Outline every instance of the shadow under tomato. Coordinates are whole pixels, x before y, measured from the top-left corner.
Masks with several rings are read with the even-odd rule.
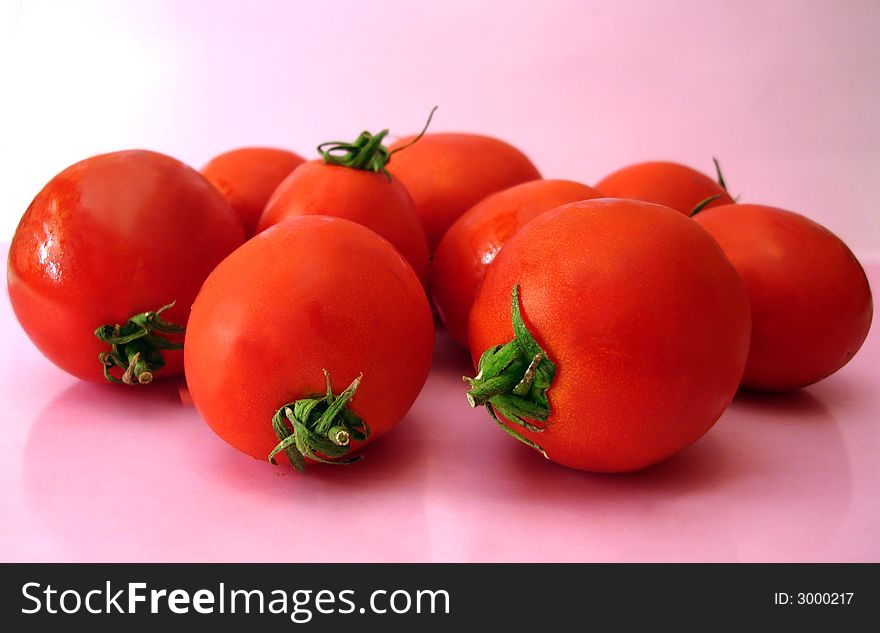
[[[67,548],[66,561],[128,560],[133,561],[251,561],[414,560],[425,550],[417,535],[425,533],[418,486],[419,425],[415,419],[404,420],[399,430],[369,446],[365,460],[347,467],[317,466],[302,475],[240,454],[216,437],[200,419],[195,408],[181,405],[176,383],[156,383],[143,389],[75,383],[47,405],[32,425],[25,448],[24,479],[26,497],[54,539]],[[387,546],[387,534],[374,525],[376,517],[393,519],[410,532],[410,539]],[[328,538],[327,547],[303,545]],[[380,498],[382,515],[372,509]]]
[[[765,392],[743,388],[735,396],[736,406],[749,414],[761,416],[772,416],[797,417],[800,421],[822,423],[829,418],[827,407],[820,400],[809,391],[804,389],[787,392]]]
[[[777,421],[796,420],[798,424],[810,424],[829,425],[824,431],[838,439],[838,447],[844,449],[836,422],[822,402],[806,391],[772,394],[743,390],[737,394],[732,407],[706,435],[679,453],[659,463],[640,470],[626,473],[575,473],[593,480],[615,482],[611,485],[682,494],[695,492],[702,488],[731,483],[733,479],[741,475],[748,475],[748,461],[737,458],[737,448],[725,444],[722,437],[724,425],[732,423],[726,418],[745,416],[759,420]],[[520,450],[518,460],[524,470],[546,466],[554,470],[559,467],[531,451]]]
[[[448,373],[460,377],[464,375],[473,375],[474,369],[469,352],[455,341],[444,328],[439,327],[435,329],[435,346],[432,367],[435,372]]]
[[[741,474],[740,465],[728,455],[722,442],[710,432],[690,447],[662,462],[637,471],[621,473],[595,473],[565,467],[545,458],[538,453],[508,438],[498,429],[497,441],[505,443],[504,447],[498,449],[504,462],[504,476],[497,479],[495,484],[500,492],[516,493],[517,497],[545,507],[557,503],[569,504],[578,499],[591,506],[609,501],[619,505],[635,495],[672,496],[699,494],[701,490],[714,488],[729,483]]]
[[[403,562],[423,559],[425,555],[427,527],[423,508],[424,454],[423,422],[417,411],[410,411],[393,431],[365,447],[361,461],[348,465],[308,464],[304,473],[298,473],[286,465],[275,466],[229,449],[212,451],[209,472],[220,490],[231,490],[270,521],[273,530],[290,536],[281,546],[274,546],[269,539],[262,548],[255,548],[253,557],[241,560],[308,561],[360,561]],[[395,531],[405,532],[405,538],[394,538]]]
[[[492,561],[517,556],[517,560],[554,561],[589,560],[705,560],[709,551],[713,560],[789,560],[796,544],[805,558],[820,555],[850,503],[851,477],[849,458],[838,424],[822,402],[807,392],[769,399],[747,394],[738,398],[709,434],[678,455],[645,470],[624,474],[595,474],[568,469],[548,461],[496,431],[498,445],[484,451],[491,462],[491,477],[469,481],[470,493],[484,499],[477,518],[496,527],[497,536],[490,540],[474,534],[470,547],[475,556],[492,550]]]
[[[68,547],[67,560],[321,561],[502,560],[567,561],[592,560],[773,560],[791,558],[795,550],[815,559],[849,505],[851,480],[849,458],[837,422],[819,398],[805,391],[784,398],[740,395],[713,430],[688,450],[654,467],[626,475],[598,475],[571,470],[549,462],[506,436],[479,410],[470,409],[464,401],[458,366],[446,365],[433,371],[421,396],[397,429],[367,448],[363,461],[347,467],[312,465],[304,475],[250,458],[227,446],[200,420],[195,408],[181,406],[175,383],[157,383],[144,390],[76,383],[46,405],[31,428],[25,451],[24,479],[27,498],[53,538]]]
[[[412,482],[419,470],[418,465],[424,449],[417,416],[410,412],[391,432],[368,445],[362,452],[359,461],[345,465],[335,465],[311,462],[307,464],[305,473],[298,473],[285,463],[274,466],[240,453],[228,446],[228,451],[214,451],[212,465],[213,475],[225,485],[252,492],[254,485],[262,487],[265,473],[286,481],[272,492],[289,501],[296,488],[306,486],[349,487],[367,491],[379,487],[384,488],[401,486]],[[235,454],[236,460],[231,459],[230,452]]]

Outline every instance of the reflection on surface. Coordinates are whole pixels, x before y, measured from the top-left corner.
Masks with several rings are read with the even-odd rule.
[[[34,423],[27,442],[24,478],[30,506],[67,550],[69,560],[390,560],[792,560],[817,558],[849,504],[851,480],[848,456],[837,422],[820,400],[805,391],[780,397],[743,392],[711,433],[680,455],[644,471],[623,475],[599,475],[569,470],[549,462],[501,433],[482,411],[468,408],[460,375],[470,367],[466,354],[441,348],[425,390],[398,429],[367,449],[364,461],[345,467],[314,465],[304,476],[260,462],[230,449],[201,422],[194,407],[182,407],[173,382],[128,390],[77,382],[48,404]]]
[[[511,526],[515,538],[486,539],[483,535],[472,535],[471,554],[496,548],[498,559],[514,556],[528,560],[815,560],[849,505],[851,481],[849,459],[836,421],[820,401],[805,391],[784,396],[740,395],[711,432],[684,452],[656,466],[631,474],[609,475],[583,473],[558,467],[526,448],[509,443],[504,461],[493,469],[491,502],[484,515]],[[517,505],[508,501],[513,496],[526,503]]]
[[[158,382],[147,389],[123,389],[79,382],[71,386],[47,406],[32,426],[25,451],[25,486],[33,508],[69,547],[70,560],[342,560],[369,557],[370,549],[380,550],[390,535],[362,530],[371,516],[392,521],[397,513],[414,533],[425,532],[419,521],[418,458],[420,453],[418,423],[411,412],[398,431],[370,446],[364,461],[347,467],[314,465],[304,477],[243,455],[227,446],[202,423],[195,409],[181,405],[175,384]],[[328,549],[300,550],[305,541],[319,536]],[[398,554],[412,560],[420,553],[404,546]],[[278,537],[278,530],[290,532],[289,548]]]

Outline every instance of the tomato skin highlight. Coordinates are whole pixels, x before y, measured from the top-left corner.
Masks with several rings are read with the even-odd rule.
[[[486,196],[517,184],[541,178],[539,171],[521,151],[501,140],[481,135],[457,133],[428,133],[408,148],[395,154],[388,165],[389,172],[402,181],[414,200],[426,232],[429,250],[433,252],[446,230],[466,211]],[[399,140],[388,148],[393,151],[409,143],[415,137],[409,136]]]
[[[556,367],[556,376],[548,391],[551,410],[546,430],[537,434],[506,422],[507,426],[543,447],[552,461],[574,468],[602,472],[623,472],[644,468],[667,458],[693,443],[709,430],[730,403],[742,377],[748,351],[750,324],[749,302],[743,284],[715,241],[685,216],[666,207],[632,200],[598,199],[566,205],[534,219],[507,243],[485,275],[470,315],[469,328],[471,354],[475,365],[486,348],[512,340],[510,292],[519,283],[525,324]]]
[[[706,205],[706,209],[727,204],[731,204],[735,201],[719,184],[704,174],[687,166],[672,162],[654,161],[631,165],[609,174],[594,186],[607,197],[635,199],[652,202],[670,207],[688,216],[700,202],[712,196],[719,197]]]
[[[545,212],[568,203],[604,196],[596,190],[576,182],[564,180],[535,180],[506,189],[486,197],[460,217],[445,234],[435,253],[431,268],[431,291],[434,304],[448,331],[459,344],[467,348],[468,316],[479,284],[487,268],[506,242],[527,223]]]
[[[98,326],[121,324],[134,314],[154,310],[174,300],[177,304],[163,315],[169,321],[185,326],[194,297],[212,268],[245,240],[241,224],[227,201],[201,174],[173,158],[146,150],[129,150],[91,157],[62,170],[38,193],[20,221],[10,247],[8,262],[8,293],[17,318],[32,341],[49,360],[77,378],[97,382],[106,382],[98,355],[111,349],[93,334]],[[179,351],[163,351],[165,364],[156,377],[171,376],[182,372],[183,354]]]
[[[260,232],[288,218],[311,215],[327,215],[343,218],[366,226],[390,242],[408,261],[424,284],[427,284],[429,263],[426,238],[413,201],[403,185],[395,179],[389,180],[381,173],[328,164],[319,159],[305,164],[287,177],[279,186],[269,201],[256,229]]]
[[[278,442],[270,421],[279,408],[296,400],[325,392],[323,369],[328,370],[336,394],[362,372],[364,378],[350,406],[373,431],[364,444],[354,444],[353,451],[387,433],[407,413],[427,378],[433,350],[433,319],[423,288],[409,264],[388,242],[365,227],[343,219],[326,216],[305,216],[284,221],[255,236],[221,263],[207,279],[193,307],[185,348],[187,382],[193,402],[209,426],[228,444],[263,461]]]
[[[248,237],[254,235],[258,221],[271,195],[282,181],[295,169],[304,163],[306,159],[295,153],[284,149],[265,147],[245,147],[232,150],[215,156],[201,169],[201,173],[226,197],[240,218]]]
[[[749,204],[738,204],[713,208],[697,215],[694,220],[716,239],[742,278],[748,291],[752,309],[753,335],[743,385],[757,390],[778,391],[792,390],[817,382],[842,368],[861,347],[870,328],[873,312],[872,294],[864,271],[850,250],[836,235],[804,216],[778,208]]]

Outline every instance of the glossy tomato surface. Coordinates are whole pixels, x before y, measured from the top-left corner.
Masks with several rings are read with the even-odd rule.
[[[751,302],[753,327],[751,347],[743,382],[745,386],[761,390],[780,391],[795,389],[816,382],[835,372],[851,360],[866,338],[873,315],[872,294],[864,271],[854,255],[838,237],[820,225],[799,214],[762,205],[738,204],[711,209],[696,215],[695,220],[717,240],[744,281]]]
[[[261,231],[285,219],[309,215],[327,215],[347,219],[366,226],[388,240],[407,260],[423,282],[428,283],[428,252],[426,238],[414,202],[399,180],[386,178],[385,174],[342,166],[326,164],[321,160],[313,160],[300,167],[281,183],[269,201],[256,229]]]
[[[550,460],[578,469],[607,472],[631,471],[662,461],[694,442],[712,427],[732,399],[742,376],[748,351],[750,318],[747,295],[740,279],[713,238],[681,213],[659,205],[629,200],[599,199],[565,205],[532,221],[507,243],[485,275],[470,315],[470,347],[475,364],[485,349],[512,340],[511,289],[519,284],[524,322],[557,369],[548,392],[550,412],[544,432],[533,432],[508,424],[545,449]]]
[[[18,320],[37,347],[55,364],[80,379],[105,381],[98,355],[110,348],[95,337],[94,330],[103,325],[122,324],[134,314],[154,310],[175,300],[177,304],[163,315],[169,321],[185,325],[194,298],[208,273],[245,239],[240,222],[225,198],[198,172],[170,157],[150,151],[134,150],[94,156],[59,172],[37,195],[22,218],[10,246],[8,266],[8,292]],[[166,365],[157,376],[179,374],[183,368],[181,351],[164,351]]]
[[[580,183],[564,180],[536,180],[512,187],[488,196],[461,216],[446,233],[435,252],[431,268],[431,291],[434,304],[446,327],[458,343],[467,347],[468,316],[478,286],[487,268],[505,243],[526,224],[543,213],[562,205],[581,200],[602,197],[598,191]]]
[[[522,152],[504,141],[487,136],[458,133],[427,134],[406,149],[394,154],[387,169],[403,183],[413,198],[425,229],[430,251],[434,250],[445,232],[462,214],[486,196],[520,183],[541,178],[539,171]],[[392,152],[412,141],[414,137],[404,137],[389,147]]]
[[[712,196],[719,196],[703,208],[709,208],[734,202],[730,195],[718,183],[699,171],[677,163],[656,161],[635,164],[616,171],[604,178],[596,184],[596,188],[608,197],[637,199],[667,206],[689,215],[700,202]]]
[[[192,400],[210,427],[230,445],[256,458],[265,459],[278,441],[270,421],[280,406],[326,391],[322,370],[328,370],[335,393],[339,393],[360,374],[364,376],[350,408],[372,428],[368,443],[389,431],[407,413],[427,378],[433,350],[433,319],[421,283],[405,260],[387,241],[361,225],[335,217],[309,216],[287,220],[255,236],[221,263],[205,283],[195,303],[186,337],[186,373]]]
[[[248,237],[255,233],[257,223],[269,199],[276,188],[292,171],[305,162],[304,158],[293,152],[284,149],[265,147],[245,147],[223,153],[210,160],[200,171],[228,200],[240,218]]]

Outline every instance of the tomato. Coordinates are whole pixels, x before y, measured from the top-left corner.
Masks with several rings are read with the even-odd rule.
[[[424,284],[428,282],[428,252],[426,239],[413,200],[399,180],[387,178],[381,173],[326,163],[321,159],[307,163],[290,174],[281,184],[271,198],[258,224],[259,232],[287,218],[308,215],[331,215],[354,221],[371,229],[389,241],[406,258]]]
[[[134,383],[149,382],[158,369],[165,376],[182,372],[182,352],[164,347],[179,347],[178,326],[185,326],[192,302],[211,269],[245,240],[241,224],[225,198],[198,172],[170,157],[150,151],[132,150],[95,156],[70,166],[53,178],[37,195],[22,218],[11,243],[8,264],[8,290],[16,316],[29,337],[46,357],[69,373],[86,380],[104,381],[106,368],[111,379]],[[98,327],[110,338],[116,325],[136,340],[112,346],[96,337]],[[158,309],[173,302],[173,306],[157,315]],[[111,350],[118,363],[110,362]]]
[[[702,173],[683,165],[670,162],[644,162],[623,168],[607,176],[595,185],[607,197],[635,199],[652,202],[670,207],[687,215],[691,214],[700,203],[712,198],[703,208],[708,208],[735,202],[723,186]],[[723,183],[719,169],[719,180]]]
[[[213,158],[201,169],[202,174],[224,194],[238,215],[248,236],[252,236],[265,205],[276,188],[292,171],[305,162],[304,158],[288,150],[265,147],[247,147],[228,151]]]
[[[435,253],[431,269],[431,290],[434,304],[446,327],[456,341],[467,348],[468,315],[478,286],[486,270],[502,247],[516,232],[530,221],[545,212],[564,204],[603,196],[598,191],[580,183],[564,180],[537,180],[518,185],[488,196],[460,217],[445,234]]]
[[[467,394],[472,406],[485,404],[506,431],[544,452],[549,459],[572,468],[605,472],[630,471],[652,465],[684,449],[709,430],[731,401],[742,376],[748,351],[750,324],[748,299],[743,284],[715,241],[687,217],[666,207],[632,200],[598,199],[566,205],[532,220],[506,244],[484,276],[469,318],[470,349],[479,372]]]
[[[433,322],[428,302],[419,280],[404,258],[385,240],[361,225],[331,216],[306,216],[285,221],[257,235],[225,259],[208,278],[194,304],[186,337],[186,375],[193,402],[210,427],[230,445],[258,459],[266,459],[282,440],[301,442],[280,451],[296,468],[303,467],[303,458],[346,462],[363,446],[391,430],[410,408],[428,376],[433,348]],[[334,397],[340,397],[340,409],[320,425],[316,416],[329,408],[327,379]],[[315,407],[310,418],[306,407]]]
[[[427,235],[429,249],[433,251],[448,228],[467,210],[488,195],[515,185],[542,177],[535,166],[521,151],[498,139],[473,134],[437,133],[427,134],[405,151],[395,155],[389,166],[389,171],[401,180],[413,198]],[[405,137],[391,145],[390,150],[395,151],[412,142],[413,137]]]
[[[868,333],[873,314],[872,297],[865,273],[854,255],[838,237],[820,225],[796,213],[762,205],[738,204],[708,209],[694,219],[716,239],[744,281],[751,301],[753,329],[751,347],[743,381],[744,386],[766,391],[782,391],[800,388],[827,377],[845,365],[860,348]]]

